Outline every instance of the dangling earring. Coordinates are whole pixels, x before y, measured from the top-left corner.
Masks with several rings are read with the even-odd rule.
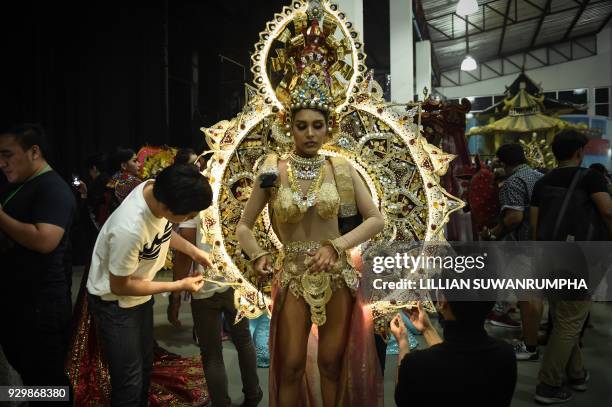
[[[291,135],[291,131],[290,133],[291,127],[291,120],[289,119],[288,118],[285,122],[285,127],[286,133],[285,133],[287,137],[290,137]]]

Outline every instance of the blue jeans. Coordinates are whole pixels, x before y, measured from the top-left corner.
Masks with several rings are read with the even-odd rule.
[[[129,308],[120,308],[117,301],[104,301],[100,297],[89,294],[89,299],[105,355],[108,363],[111,382],[111,403],[112,407],[125,406],[147,406],[150,380],[153,363],[153,306],[154,302],[153,298],[144,304]]]

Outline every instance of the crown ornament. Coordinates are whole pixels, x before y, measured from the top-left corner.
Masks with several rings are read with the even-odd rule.
[[[290,111],[294,111],[306,108],[320,110],[330,114],[333,110],[333,101],[329,84],[324,71],[321,65],[314,63],[310,63],[303,71],[299,78],[295,87],[291,93],[291,98]]]

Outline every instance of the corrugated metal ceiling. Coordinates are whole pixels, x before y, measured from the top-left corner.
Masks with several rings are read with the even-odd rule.
[[[470,54],[480,61],[492,60],[501,55],[505,56],[574,38],[594,34],[601,28],[605,21],[609,21],[612,11],[612,0],[589,0],[581,13],[581,6],[585,0],[479,0],[479,12],[469,16],[468,31]],[[429,33],[438,62],[442,71],[457,69],[465,55],[466,47],[466,21],[454,13],[459,0],[421,0]],[[507,9],[509,11],[505,30],[503,26]],[[569,30],[577,15],[581,15],[570,31]]]

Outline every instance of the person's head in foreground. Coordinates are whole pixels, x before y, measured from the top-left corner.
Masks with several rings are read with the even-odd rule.
[[[174,164],[191,164],[199,166],[198,157],[195,151],[191,148],[183,148],[178,150],[176,154]]]
[[[176,164],[168,167],[159,173],[155,180],[153,187],[153,195],[155,199],[159,204],[160,213],[165,218],[174,223],[179,223],[194,217],[201,211],[210,206],[212,202],[213,193],[207,178],[198,171],[197,167],[191,164]]]
[[[506,175],[519,165],[528,163],[523,148],[520,144],[515,143],[503,144],[497,151],[496,154],[498,161],[502,164],[505,171]]]
[[[588,138],[583,134],[574,130],[565,130],[555,136],[551,146],[554,155],[558,163],[558,164],[567,163],[578,165],[581,163],[584,157],[584,148],[588,142]]]
[[[10,183],[21,183],[26,181],[31,178],[39,172],[47,165],[48,147],[47,137],[43,128],[37,124],[30,124],[26,123],[15,126],[1,133],[0,134],[0,168]]]

